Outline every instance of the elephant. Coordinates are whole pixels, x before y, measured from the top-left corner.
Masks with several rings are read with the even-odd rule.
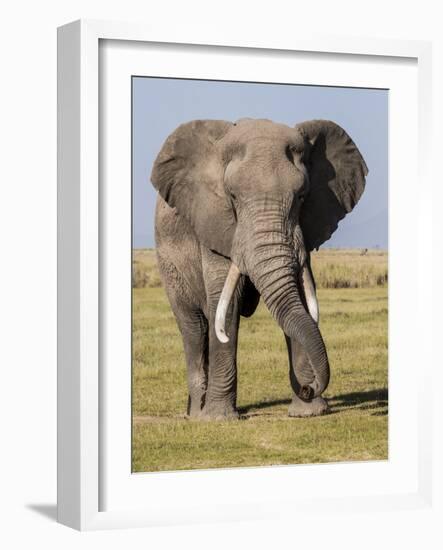
[[[249,317],[254,313],[261,298],[284,334],[287,343],[292,399],[289,406],[289,417],[305,417],[319,415],[328,411],[328,404],[322,395],[329,383],[330,370],[327,352],[318,324],[319,312],[315,283],[311,266],[311,252],[329,239],[347,213],[351,212],[364,191],[368,169],[361,153],[345,130],[330,120],[312,120],[299,123],[292,127],[266,119],[245,118],[233,123],[221,120],[196,120],[182,124],[166,139],[153,165],[151,181],[158,193],[155,217],[155,236],[158,264],[164,287],[182,337],[187,368],[188,399],[187,418],[223,420],[240,418],[237,408],[237,347],[240,316]]]

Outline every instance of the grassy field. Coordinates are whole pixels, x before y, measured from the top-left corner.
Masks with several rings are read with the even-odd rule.
[[[388,453],[387,282],[387,253],[378,251],[342,250],[325,250],[313,254],[313,269],[319,287],[320,327],[327,346],[331,367],[331,382],[325,394],[331,408],[330,414],[320,417],[304,419],[288,418],[287,411],[291,393],[289,385],[286,346],[281,331],[261,303],[253,318],[241,320],[239,346],[238,404],[242,417],[238,422],[189,422],[184,417],[187,400],[185,365],[180,335],[159,279],[153,250],[134,251],[133,304],[133,472],[149,471],[362,460],[386,460]]]

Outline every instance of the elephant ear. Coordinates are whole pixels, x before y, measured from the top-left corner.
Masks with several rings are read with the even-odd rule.
[[[224,168],[221,151],[217,144],[234,124],[219,120],[197,120],[180,125],[166,140],[154,163],[151,175],[151,181],[164,200],[181,215],[189,221],[200,241],[209,248],[225,256],[229,256],[236,224],[233,208],[224,188]]]
[[[365,178],[368,173],[366,164],[356,145],[345,131],[332,121],[324,120],[312,120],[296,125],[311,145],[307,165],[310,182],[310,189],[304,203],[300,218],[300,223],[308,250],[318,249],[320,245],[329,239],[338,226],[338,222],[351,212],[363,193],[365,186]]]

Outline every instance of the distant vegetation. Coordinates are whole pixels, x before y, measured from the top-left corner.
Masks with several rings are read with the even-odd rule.
[[[312,267],[316,283],[318,288],[370,288],[387,285],[388,280],[388,255],[386,251],[374,250],[365,249],[322,249],[312,254]]]
[[[134,249],[133,254],[132,283],[133,288],[156,288],[162,286],[161,280],[157,266],[156,254],[154,249]]]
[[[316,283],[318,288],[370,288],[387,285],[388,280],[388,257],[387,252],[378,250],[358,249],[323,249],[312,254],[312,265]],[[138,249],[133,251],[133,268],[132,283],[134,288],[156,288],[162,286],[157,267],[155,249]]]

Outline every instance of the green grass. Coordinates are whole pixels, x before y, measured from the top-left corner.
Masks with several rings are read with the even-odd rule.
[[[241,320],[239,347],[238,405],[243,419],[232,422],[195,422],[184,419],[187,400],[185,365],[181,338],[164,292],[160,287],[135,288],[133,292],[133,470],[137,472],[204,468],[387,459],[388,449],[387,286],[379,284],[376,278],[365,287],[319,288],[320,325],[327,347],[331,365],[331,382],[325,394],[331,407],[331,413],[322,417],[303,419],[288,418],[287,411],[291,393],[289,384],[286,347],[283,334],[262,304],[252,318]],[[373,255],[347,252],[325,260],[324,264],[342,264],[343,273],[356,273],[359,269],[348,264]],[[376,270],[384,270],[380,257],[375,256]],[[314,263],[314,273],[318,280],[318,274]]]

